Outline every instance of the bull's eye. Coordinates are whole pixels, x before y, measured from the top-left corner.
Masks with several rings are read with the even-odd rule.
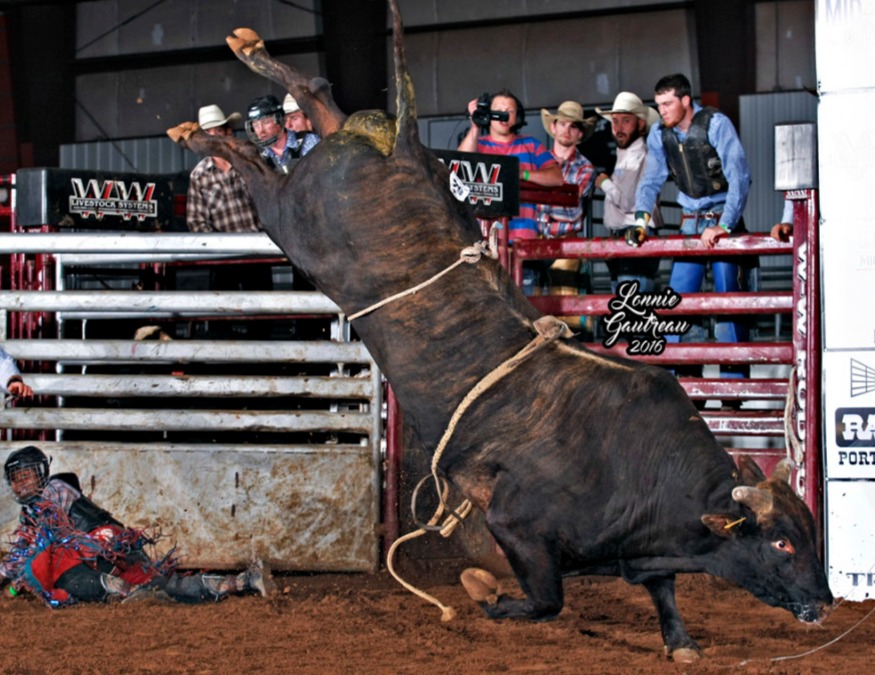
[[[795,549],[790,541],[785,538],[781,538],[777,540],[772,542],[772,547],[776,550],[782,553],[786,554],[791,555],[795,554]]]

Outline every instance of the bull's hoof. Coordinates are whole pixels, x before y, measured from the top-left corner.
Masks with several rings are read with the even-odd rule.
[[[701,654],[697,649],[691,648],[680,648],[672,651],[669,654],[672,660],[679,663],[695,663],[701,659]]]
[[[167,135],[176,143],[188,140],[192,134],[200,128],[198,123],[194,122],[183,122],[183,123],[166,131]]]
[[[255,51],[265,49],[264,42],[254,30],[247,28],[238,28],[233,31],[231,36],[226,37],[226,43],[239,58],[242,55],[248,57]]]
[[[462,584],[469,596],[477,603],[492,605],[496,604],[498,599],[499,585],[495,577],[490,573],[485,570],[477,568],[467,568],[461,573],[460,578]]]

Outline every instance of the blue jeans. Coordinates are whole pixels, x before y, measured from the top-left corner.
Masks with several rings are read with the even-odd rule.
[[[742,291],[742,285],[740,280],[741,266],[730,257],[705,259],[687,258],[674,259],[669,284],[672,289],[679,294],[700,292],[708,263],[711,265],[715,291],[719,293]],[[719,342],[749,342],[749,327],[742,321],[724,320],[715,321],[714,337]],[[704,214],[700,214],[696,218],[694,213],[685,211],[680,231],[682,235],[699,236],[706,228],[718,224],[719,213],[709,218]],[[732,372],[731,366],[727,371],[722,369],[721,378],[743,378],[746,372]],[[667,335],[667,342],[681,342],[681,336]]]
[[[535,295],[535,291],[540,289],[544,282],[544,277],[554,260],[526,260],[523,264],[521,289],[524,295],[528,297]]]
[[[619,284],[628,281],[639,281],[639,292],[653,292],[656,287],[656,277],[659,267],[659,258],[619,258],[606,261],[611,275],[611,294],[616,294]],[[610,233],[613,239],[622,239],[625,230],[617,230]],[[659,235],[653,228],[647,227],[647,238],[654,238]]]

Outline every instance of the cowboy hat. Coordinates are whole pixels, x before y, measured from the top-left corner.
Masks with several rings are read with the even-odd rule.
[[[241,117],[240,113],[235,112],[226,117],[219,106],[214,104],[201,107],[198,112],[198,122],[200,127],[205,130],[217,127],[234,122],[239,121]]]
[[[645,134],[649,131],[650,127],[659,120],[659,115],[656,110],[644,104],[638,96],[630,92],[620,92],[616,97],[610,110],[602,110],[596,106],[595,111],[604,118],[610,121],[612,113],[622,113],[633,114],[645,121]]]
[[[557,119],[569,120],[580,125],[584,134],[582,141],[586,140],[591,136],[596,124],[596,117],[584,118],[583,112],[583,108],[579,103],[572,101],[565,101],[558,106],[557,114],[553,115],[546,109],[541,109],[541,116],[543,127],[552,138],[553,134],[551,128],[553,122]]]
[[[286,94],[283,101],[283,110],[285,114],[290,114],[300,110],[300,107],[296,100],[290,94]]]

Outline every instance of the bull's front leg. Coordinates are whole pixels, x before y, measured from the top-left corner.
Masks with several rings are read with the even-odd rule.
[[[283,63],[272,58],[267,51],[263,41],[256,32],[248,28],[237,28],[226,40],[236,57],[254,72],[281,85],[291,93],[313,124],[316,131],[323,138],[341,128],[346,116],[337,106],[333,99],[329,82],[321,77],[312,78]]]
[[[521,599],[500,595],[495,602],[479,602],[489,618],[524,618],[541,621],[554,619],[560,612],[564,603],[562,575],[549,542],[544,539],[502,524],[493,512],[487,515],[487,526],[505,554],[526,597]]]
[[[664,643],[666,654],[678,662],[689,663],[697,661],[701,655],[699,646],[688,634],[677,607],[675,592],[675,575],[644,580],[643,584],[650,594],[657,611]]]
[[[214,136],[206,134],[196,122],[184,122],[166,131],[167,135],[176,143],[182,147],[203,156],[209,155],[223,158],[232,163],[236,170],[241,173],[250,185],[254,185],[260,178],[275,183],[278,175],[260,157],[254,145],[232,136]]]

